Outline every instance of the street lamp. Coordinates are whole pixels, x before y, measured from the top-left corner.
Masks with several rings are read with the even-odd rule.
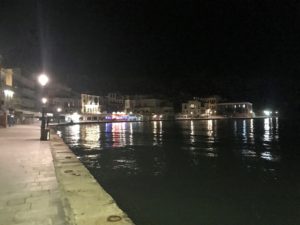
[[[41,100],[44,105],[47,103],[47,98],[42,98]]]
[[[60,113],[62,110],[59,106],[57,109],[57,120],[59,124],[60,122]]]
[[[47,83],[48,83],[49,79],[47,75],[43,74],[41,74],[40,76],[39,74],[38,81],[43,88]]]
[[[42,105],[42,114],[41,129],[41,133],[40,140],[47,140],[47,134],[46,129],[45,125],[46,127],[45,114],[45,105],[47,102],[47,98],[44,98],[43,96],[42,100],[41,100],[43,104]],[[39,74],[38,80],[39,84],[43,87],[48,83],[49,79],[47,75],[43,74],[41,74],[40,76]]]

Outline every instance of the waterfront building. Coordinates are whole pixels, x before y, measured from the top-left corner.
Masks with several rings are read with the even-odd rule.
[[[55,97],[50,99],[50,107],[52,112],[59,111],[62,113],[60,114],[71,114],[77,112],[77,113],[81,111],[81,100],[79,96],[74,95],[73,97],[64,97],[66,98],[60,97]]]
[[[204,107],[206,117],[207,116],[213,116],[217,114],[217,105],[219,101],[220,103],[221,97],[216,95],[214,96],[206,97],[202,97],[199,99],[202,104],[203,108]]]
[[[6,127],[7,125],[7,117],[8,117],[10,113],[12,113],[14,106],[14,100],[13,96],[14,96],[13,86],[13,82],[12,73],[13,75],[12,69],[5,69],[0,67],[0,126]]]
[[[18,123],[24,124],[25,123],[33,123],[34,119],[35,118],[39,116],[38,112],[37,103],[37,97],[36,80],[31,77],[27,77],[23,76],[20,69],[16,68],[17,69],[13,69],[13,82],[14,80],[15,102],[14,110],[15,118],[15,122]]]
[[[34,118],[38,116],[36,101],[36,89],[35,82],[33,79],[23,76],[19,68],[1,68],[0,71],[1,75],[0,88],[0,109],[2,117],[1,119],[3,126],[7,122],[7,118],[12,120],[14,124],[15,123],[21,124],[28,123],[33,123]]]
[[[202,103],[198,100],[191,100],[186,103],[183,103],[182,106],[182,118],[199,118],[204,116],[205,114],[205,109],[203,103]]]
[[[250,118],[254,116],[253,111],[252,103],[248,102],[230,102],[226,103],[218,103],[217,106],[217,115],[223,116],[226,117],[248,117]]]
[[[100,96],[85,94],[81,94],[81,114],[84,115],[88,117],[98,115],[101,113],[101,107],[99,101]]]
[[[135,96],[128,96],[128,99],[125,100],[125,109],[124,109],[126,113],[131,113],[143,116],[143,120],[159,120],[174,119],[174,109],[170,101],[164,99],[152,98],[148,96],[138,95]]]
[[[178,118],[186,119],[207,117],[214,116],[216,115],[217,111],[217,103],[222,99],[218,96],[212,96],[210,97],[194,97],[193,100],[189,100],[188,102],[184,103],[182,103],[182,110],[181,114],[178,115]]]
[[[119,111],[123,111],[124,107],[124,105],[125,97],[121,95],[118,93],[109,93],[105,96],[100,96],[99,100],[101,107],[101,111],[106,113],[110,113]]]

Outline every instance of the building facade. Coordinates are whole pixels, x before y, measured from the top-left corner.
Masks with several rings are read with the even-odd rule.
[[[133,96],[130,98],[125,100],[125,109],[124,109],[126,113],[131,113],[141,115],[143,116],[143,120],[165,120],[174,119],[174,109],[172,105],[169,101],[162,99],[152,98],[145,96]]]
[[[227,103],[221,103],[217,104],[217,115],[223,116],[226,117],[243,117],[250,118],[254,116],[253,111],[252,103],[248,102],[231,102]]]
[[[213,96],[209,97],[203,98],[196,97],[192,98],[194,99],[182,104],[182,111],[180,115],[179,114],[179,118],[186,118],[184,119],[193,118],[200,118],[213,116],[217,115],[217,105],[221,98],[218,96]]]
[[[100,114],[101,112],[100,100],[100,96],[84,94],[81,94],[81,113],[84,114]]]
[[[36,100],[36,95],[37,93],[35,84],[37,83],[33,79],[23,76],[19,68],[1,68],[0,71],[1,76],[0,83],[0,109],[2,117],[1,121],[4,121],[1,123],[7,123],[7,119],[11,119],[13,122],[18,124],[33,123],[34,118],[38,116]],[[6,114],[6,120],[5,122],[4,114]]]
[[[13,115],[14,104],[14,100],[13,79],[13,73],[12,69],[5,69],[0,67],[0,126],[3,127],[7,127],[8,123],[8,118],[12,115]]]
[[[15,92],[15,110],[14,108],[15,113],[16,123],[22,123],[20,124],[28,123],[32,123],[34,119],[34,118],[39,116],[38,112],[37,101],[37,96],[36,81],[32,78],[23,76],[20,69],[13,69],[14,90]]]
[[[191,100],[186,103],[183,103],[182,106],[182,114],[184,114],[186,118],[199,118],[204,116],[205,114],[205,109],[203,103],[202,103],[198,100]]]
[[[105,96],[100,96],[99,100],[100,102],[101,107],[101,111],[104,113],[110,113],[119,111],[123,111],[124,107],[125,99],[126,98],[118,93],[109,93]]]

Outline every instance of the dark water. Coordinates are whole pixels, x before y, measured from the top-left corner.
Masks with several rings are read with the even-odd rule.
[[[96,125],[75,125],[63,128],[59,128],[65,141],[73,150],[105,189],[110,193],[120,206],[133,220],[138,225],[292,225],[300,224],[300,180],[299,176],[300,166],[300,131],[298,121],[281,120],[277,118],[249,120],[208,120],[168,122],[126,123],[111,123]]]

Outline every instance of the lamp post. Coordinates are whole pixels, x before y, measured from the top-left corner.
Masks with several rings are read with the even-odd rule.
[[[57,118],[59,124],[60,122],[60,113],[62,110],[59,106],[57,109],[57,115],[58,113]]]
[[[47,102],[47,98],[44,98],[43,96],[42,101],[42,114],[41,129],[41,133],[40,140],[47,140],[47,133],[45,128],[46,123],[45,118],[45,106]],[[48,82],[49,80],[47,76],[48,75],[42,74],[40,76],[39,74],[38,80],[39,84],[44,88],[44,87]]]

